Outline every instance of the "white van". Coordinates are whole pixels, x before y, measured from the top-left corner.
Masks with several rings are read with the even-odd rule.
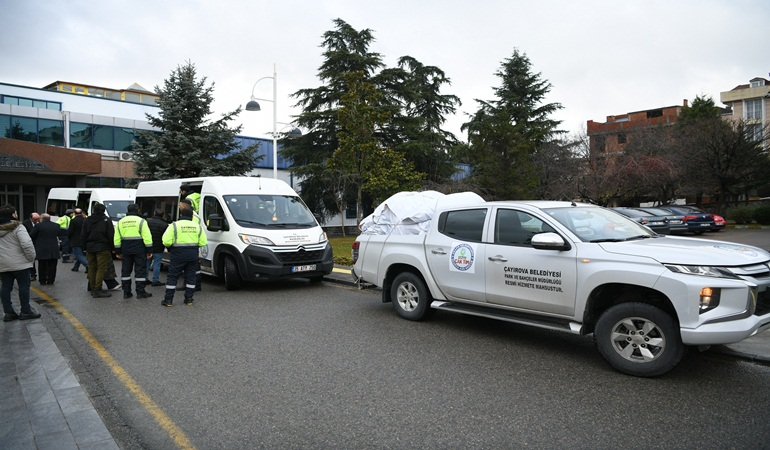
[[[67,209],[73,209],[79,207],[91,215],[93,207],[97,202],[105,205],[107,214],[115,223],[127,214],[127,206],[135,201],[136,189],[120,188],[52,188],[49,192],[45,211],[52,216],[62,216]]]
[[[299,277],[319,281],[333,270],[333,255],[331,246],[317,220],[295,191],[284,181],[257,177],[200,177],[192,178],[142,182],[138,185],[136,200],[142,212],[152,215],[157,208],[165,212],[164,219],[169,222],[177,220],[181,184],[188,184],[201,195],[198,215],[207,234],[208,245],[202,248],[200,254],[201,269],[203,273],[224,278],[226,290],[240,289],[243,280],[272,280]]]

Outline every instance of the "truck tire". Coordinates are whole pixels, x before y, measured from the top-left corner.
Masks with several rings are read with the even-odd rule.
[[[622,373],[640,377],[655,377],[666,373],[673,369],[683,358],[686,348],[682,342],[678,327],[670,315],[657,307],[643,303],[622,303],[606,310],[597,321],[594,332],[594,339],[597,349],[609,364]]]
[[[242,283],[239,273],[237,264],[234,258],[230,256],[225,256],[223,263],[223,273],[226,290],[240,290]]]
[[[430,304],[432,300],[424,283],[420,277],[410,272],[403,272],[396,276],[391,286],[390,295],[393,306],[398,315],[408,320],[419,321],[425,319],[432,311]]]

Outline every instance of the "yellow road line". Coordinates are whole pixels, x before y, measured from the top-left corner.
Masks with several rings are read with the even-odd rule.
[[[333,272],[349,274],[351,274],[351,270],[348,269],[336,268],[337,267],[333,268]]]
[[[173,440],[179,449],[196,449],[184,433],[162,410],[130,375],[119,364],[112,356],[87,329],[69,311],[48,295],[33,286],[31,289],[56,308],[80,333],[88,343],[106,363],[123,384],[137,399],[142,406],[153,416],[156,421]]]

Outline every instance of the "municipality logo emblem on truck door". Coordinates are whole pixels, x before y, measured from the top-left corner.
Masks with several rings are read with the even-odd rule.
[[[474,253],[474,249],[469,244],[463,243],[454,247],[450,259],[451,264],[450,271],[453,267],[454,270],[469,273],[473,273]]]

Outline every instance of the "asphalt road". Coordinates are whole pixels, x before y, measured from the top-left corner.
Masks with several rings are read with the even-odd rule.
[[[72,350],[72,365],[121,448],[177,448],[184,442],[201,449],[280,448],[645,448],[767,448],[770,437],[766,419],[770,413],[770,368],[709,353],[691,352],[676,370],[658,379],[638,379],[612,371],[595,350],[590,338],[467,316],[437,312],[430,321],[415,323],[398,318],[378,294],[324,282],[315,284],[300,280],[278,283],[249,285],[241,291],[227,292],[221,282],[207,277],[193,307],[183,306],[179,292],[174,308],[160,307],[162,288],[149,288],[156,296],[145,300],[114,298],[94,300],[86,294],[84,273],[72,273],[62,264],[56,285],[40,287],[67,309],[114,360],[108,365],[63,315],[49,311]],[[738,238],[740,230],[728,230],[705,237]]]

